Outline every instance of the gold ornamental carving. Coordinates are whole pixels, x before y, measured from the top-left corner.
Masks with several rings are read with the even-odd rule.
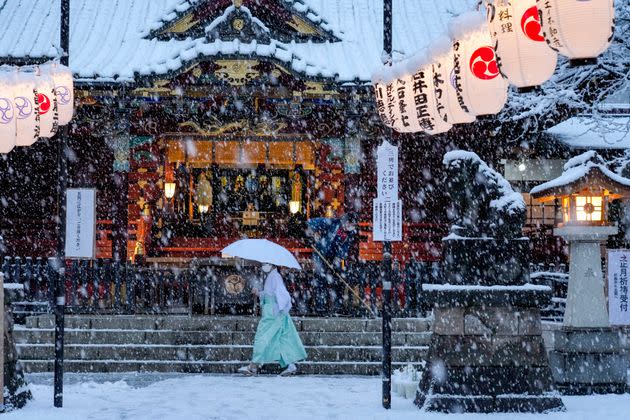
[[[259,77],[260,77],[260,72],[254,68],[260,63],[256,60],[217,60],[215,64],[219,67],[215,72],[215,76],[233,86],[241,86]]]
[[[245,288],[246,282],[244,278],[236,274],[232,274],[225,278],[224,282],[224,286],[227,293],[231,295],[237,295],[241,293]]]
[[[244,29],[245,24],[244,20],[239,18],[237,18],[232,21],[232,26],[234,30],[238,31],[242,31],[243,27]]]
[[[184,16],[165,29],[162,33],[183,33],[185,32],[194,26],[200,21],[194,20],[194,16],[191,12],[190,14]]]

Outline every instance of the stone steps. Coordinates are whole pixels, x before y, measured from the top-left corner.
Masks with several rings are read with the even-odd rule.
[[[66,359],[64,363],[65,372],[82,373],[113,373],[136,372],[179,373],[198,373],[235,374],[238,368],[244,365],[247,361],[196,361],[186,362],[130,360],[122,361],[118,360],[86,361]],[[306,361],[299,363],[299,374],[318,375],[368,375],[373,376],[380,375],[382,367],[381,362],[334,362],[324,361],[318,362]],[[21,360],[27,372],[52,372],[54,367],[53,360],[42,361],[38,360]],[[265,365],[259,370],[259,374],[278,374],[281,370],[278,365]],[[401,367],[407,363],[392,362],[393,368]]]
[[[65,345],[65,369],[69,372],[122,372],[135,371],[221,373],[232,373],[251,358],[253,340],[258,318],[248,317],[127,316],[92,316],[66,316]],[[381,368],[381,320],[332,318],[295,318],[294,322],[309,355],[308,360],[300,364],[300,372],[310,374],[345,374],[378,375]],[[54,335],[53,316],[27,317],[24,327],[16,325],[14,333],[19,357],[27,372],[53,371]],[[394,366],[409,363],[421,363],[426,356],[430,339],[430,321],[423,319],[393,319],[392,354]],[[264,372],[275,373],[278,366],[265,366]]]

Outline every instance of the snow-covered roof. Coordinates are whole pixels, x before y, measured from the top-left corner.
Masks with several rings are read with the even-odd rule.
[[[572,148],[579,149],[623,149],[630,148],[630,116],[600,116],[599,117],[587,116],[573,117],[547,130],[547,133],[552,135],[565,144]]]
[[[591,150],[572,158],[565,164],[563,173],[557,178],[534,187],[530,192],[533,197],[543,201],[547,201],[559,196],[568,195],[589,188],[594,190],[603,189],[626,195],[630,194],[630,179],[620,176],[607,168],[605,162],[596,152]]]
[[[70,14],[70,67],[79,78],[101,81],[129,81],[139,76],[164,74],[183,68],[187,62],[206,57],[235,56],[270,58],[281,61],[292,70],[306,75],[333,78],[340,82],[357,81],[368,82],[373,71],[381,66],[383,0],[280,0],[301,12],[339,38],[340,42],[281,42],[274,40],[269,44],[243,43],[238,40],[226,42],[220,40],[210,41],[206,38],[157,40],[146,36],[160,23],[171,21],[178,12],[183,12],[202,0],[72,0]],[[0,25],[3,29],[0,58],[33,58],[58,57],[60,0],[0,0]],[[446,0],[434,1],[398,0],[394,3],[393,34],[394,60],[404,59],[429,46],[433,40],[445,34],[451,17],[474,8],[476,0]]]

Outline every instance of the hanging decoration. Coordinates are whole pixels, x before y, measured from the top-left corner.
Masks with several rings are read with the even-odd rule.
[[[572,64],[579,64],[592,63],[602,53],[607,49],[611,42],[614,30],[614,0],[536,0],[540,13],[543,35],[550,47],[572,60]]]
[[[71,70],[68,67],[55,62],[42,66],[42,69],[49,73],[53,80],[55,94],[58,110],[58,125],[61,126],[67,125],[72,119],[74,114],[74,93],[73,78]]]
[[[468,12],[454,19],[450,24],[449,32],[453,40],[454,60],[454,77],[458,101],[463,110],[478,116],[499,113],[506,103],[508,84],[499,71],[495,53],[485,17],[478,12]]]
[[[0,153],[8,153],[14,148],[16,140],[16,123],[13,88],[14,90],[14,75],[10,68],[6,69],[2,68],[0,71]]]
[[[40,130],[39,137],[46,138],[50,138],[56,134],[58,127],[58,113],[54,82],[47,68],[39,67],[32,68],[32,70],[35,77],[38,100],[38,107],[40,122]]]
[[[374,88],[376,99],[376,105],[377,111],[383,123],[388,127],[392,127],[390,116],[391,111],[390,107],[390,103],[388,99],[387,92],[387,85],[379,81],[373,80]]]
[[[73,77],[69,68],[55,62],[36,66],[4,66],[0,67],[0,136],[0,153],[9,153],[15,145],[20,146],[29,146],[35,143],[40,137],[45,138],[55,136],[59,126],[69,124],[74,114],[74,94]],[[13,129],[13,136],[9,133]],[[13,120],[13,128],[10,127]]]
[[[439,89],[440,97],[438,98],[434,81],[432,66],[425,54],[419,54],[406,62],[387,69],[377,77],[374,82],[377,99],[377,108],[383,122],[397,131],[403,133],[407,132],[412,133],[423,131],[429,134],[436,134],[448,131],[451,126],[438,112],[438,106],[442,106],[443,97],[441,85]]]
[[[522,91],[530,90],[548,80],[554,73],[557,61],[557,53],[548,46],[542,34],[540,20],[536,0],[493,0],[488,6],[488,25],[494,42],[499,68],[502,74],[506,76],[510,82]]]
[[[14,102],[17,113],[16,123],[16,146],[29,146],[36,142],[40,134],[40,119],[38,98],[37,83],[33,71],[18,71],[14,79]]]
[[[432,58],[432,66],[435,89],[436,89],[436,99],[438,103],[437,109],[440,116],[443,120],[451,124],[471,123],[475,121],[475,116],[463,110],[458,101],[455,84],[452,42],[448,37],[440,37],[432,46],[430,50],[430,55]]]

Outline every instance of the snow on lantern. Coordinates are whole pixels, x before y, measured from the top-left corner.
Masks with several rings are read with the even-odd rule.
[[[74,111],[74,95],[73,76],[71,70],[67,67],[56,62],[41,66],[42,70],[48,73],[53,78],[55,96],[57,101],[58,115],[58,125],[62,126],[68,124],[73,117]]]
[[[448,37],[439,37],[433,44],[430,49],[430,55],[432,58],[432,68],[437,100],[438,104],[437,111],[444,121],[452,124],[471,123],[475,121],[475,116],[465,111],[459,103],[456,90],[454,74],[454,68],[452,42]]]
[[[501,73],[507,77],[510,83],[516,86],[521,92],[526,91],[547,81],[554,73],[557,61],[557,54],[546,43],[541,31],[541,25],[536,0],[493,0],[488,9],[488,23],[492,37],[495,42],[496,48],[497,60]]]
[[[589,151],[570,160],[565,164],[563,174],[558,178],[536,187],[531,191],[532,197],[544,202],[558,200],[562,208],[562,225],[604,225],[608,223],[607,207],[612,200],[630,195],[630,180],[622,177],[609,170],[600,156],[595,152]]]
[[[614,30],[614,0],[537,0],[538,8],[540,12],[543,36],[551,47],[559,53],[571,59],[572,64],[587,64],[596,61],[596,57],[605,51],[610,44]]]
[[[395,130],[401,132],[418,132],[423,131],[431,135],[445,132],[450,129],[451,124],[445,121],[438,112],[438,107],[441,106],[443,94],[440,88],[439,99],[435,87],[432,66],[426,55],[422,52],[404,63],[400,63],[393,67],[386,75],[393,77],[393,81],[388,84],[393,92],[393,114],[388,116]]]
[[[40,117],[38,109],[38,98],[37,83],[33,72],[18,71],[15,75],[14,80],[14,102],[16,114],[16,145],[21,146],[30,146],[38,140],[40,132]]]
[[[14,73],[12,68],[4,68],[0,70],[0,153],[8,153],[14,148],[16,140],[16,121],[14,101]]]
[[[454,76],[458,102],[464,111],[477,115],[497,114],[503,107],[507,99],[508,82],[500,74],[486,19],[481,13],[474,11],[463,14],[452,20],[449,26],[449,34],[453,40]]]

